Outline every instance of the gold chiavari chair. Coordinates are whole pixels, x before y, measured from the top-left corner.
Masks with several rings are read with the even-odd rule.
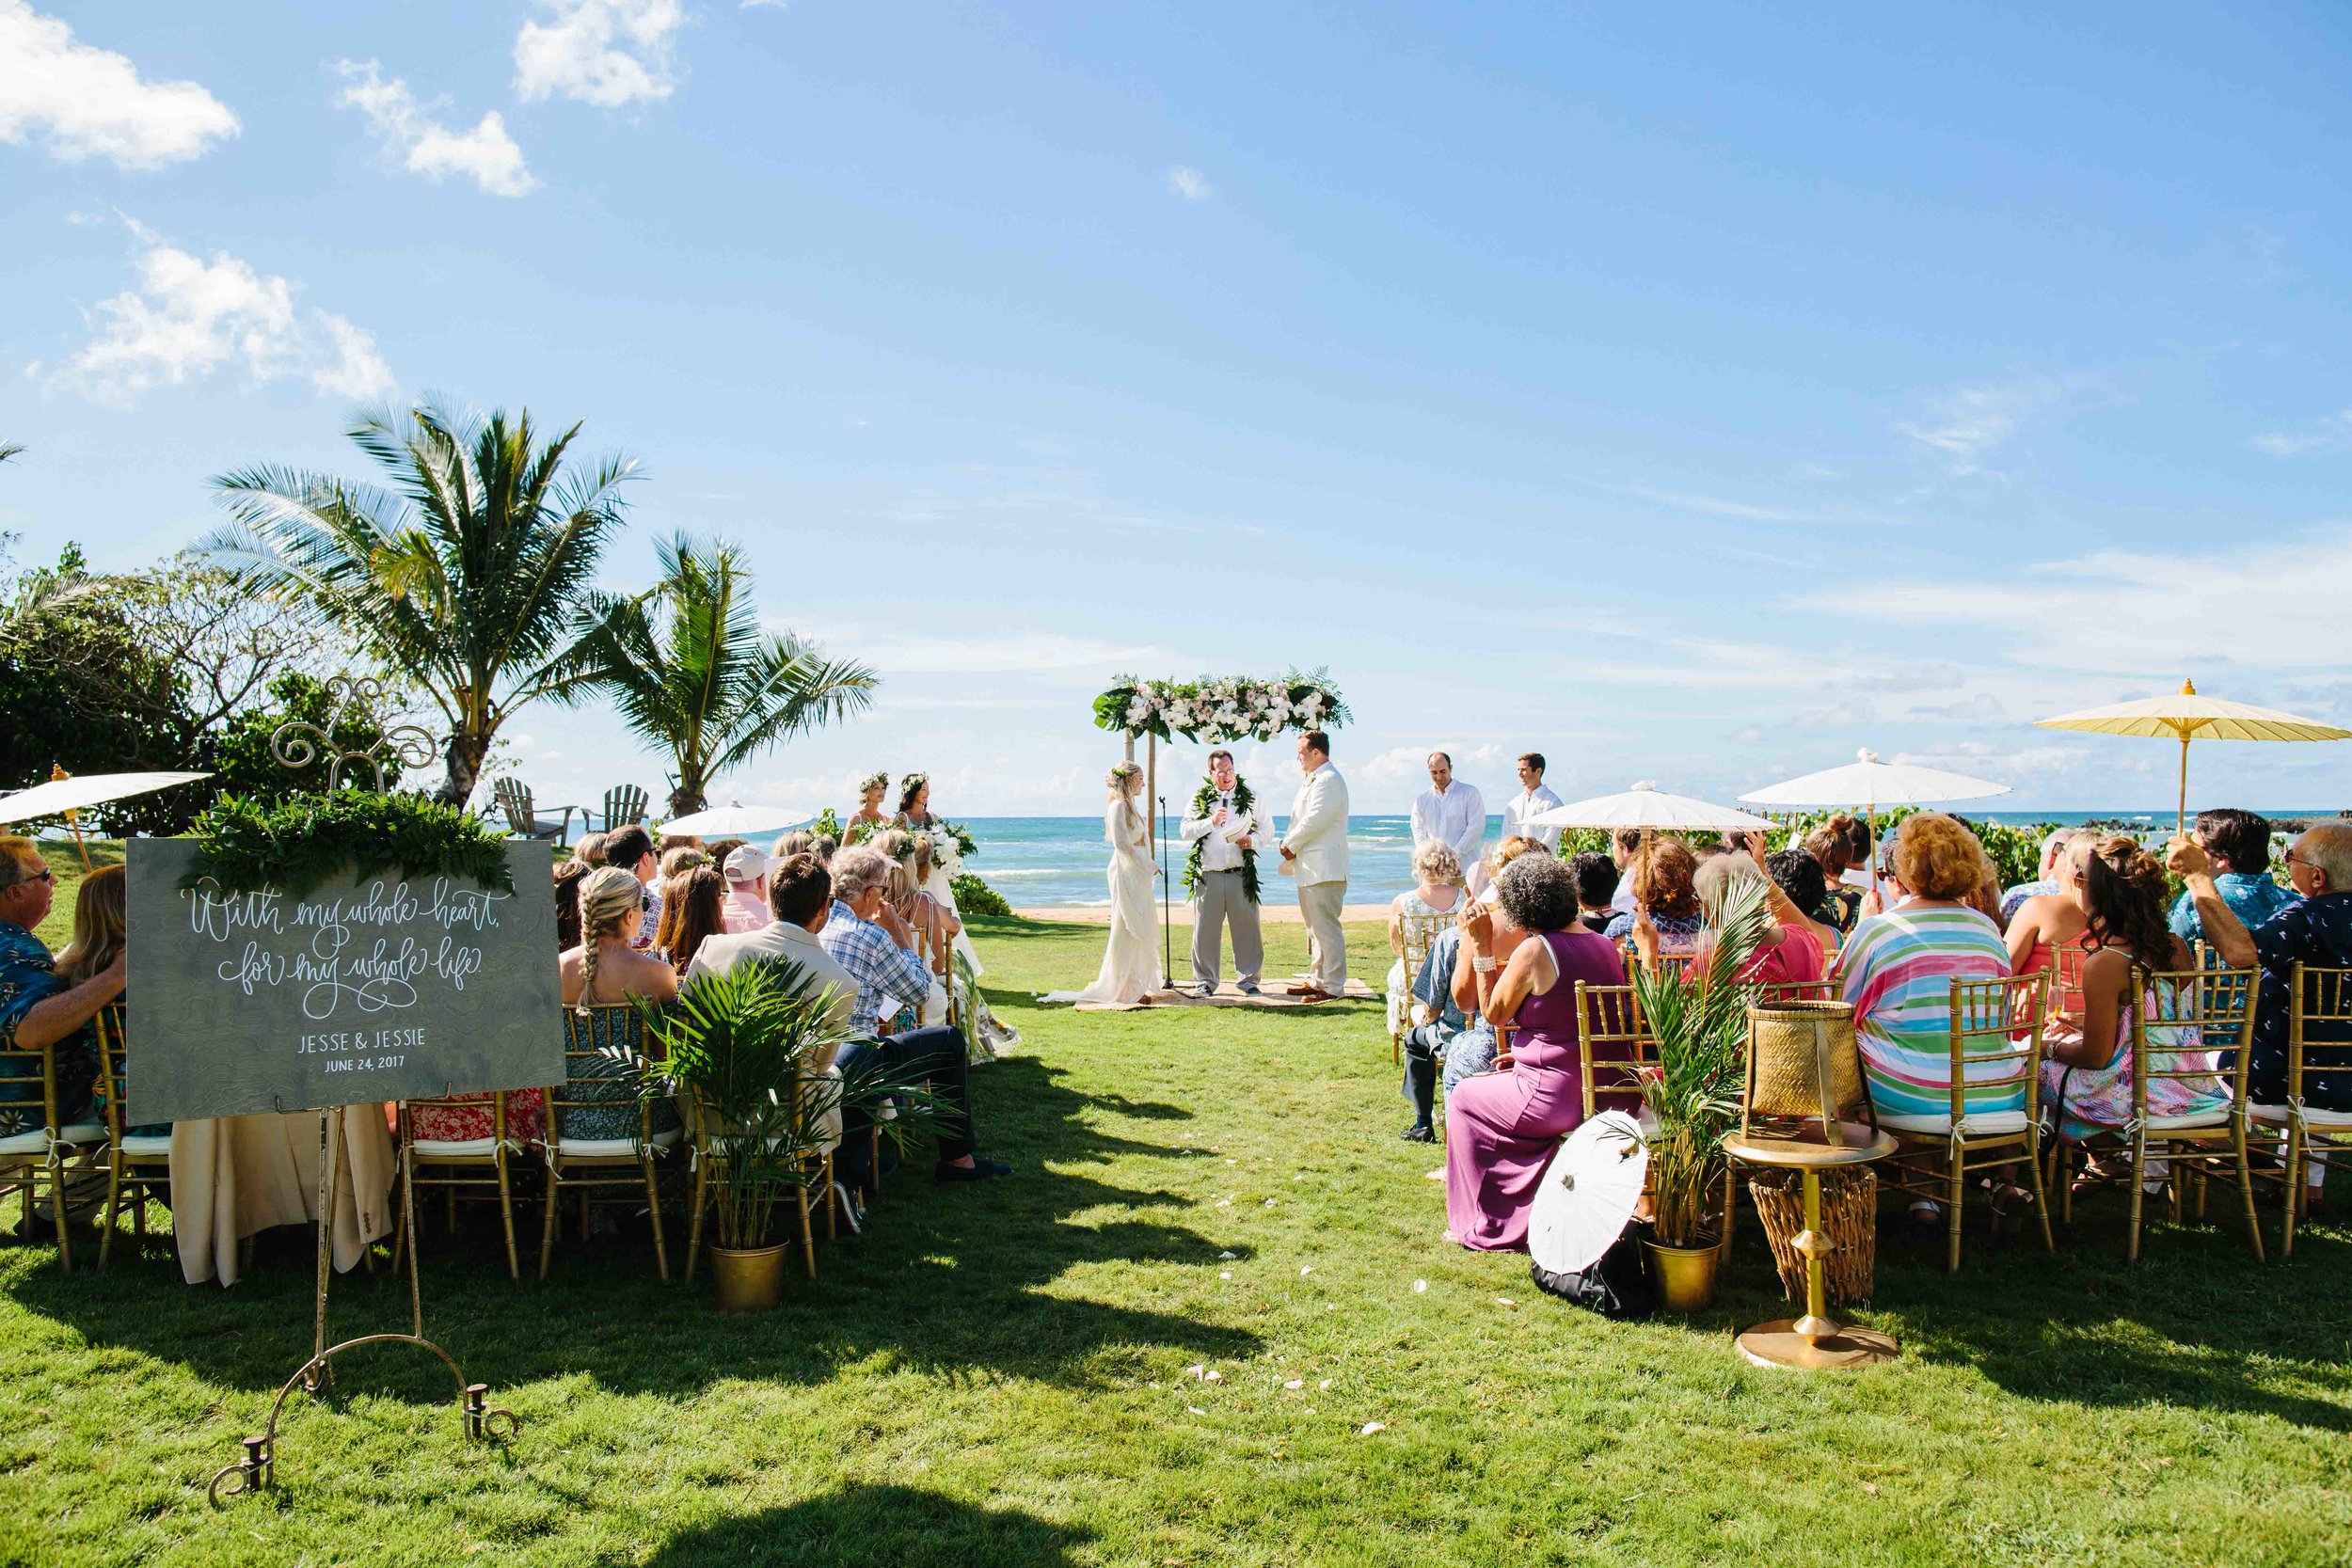
[[[2259,992],[2259,971],[2222,969],[2153,973],[2136,966],[2131,975],[2135,1004],[2131,1032],[2132,1116],[2120,1127],[2100,1126],[2058,1144],[2058,1174],[2071,1220],[2074,1152],[2106,1149],[2127,1154],[2130,1166],[2118,1178],[2129,1186],[2127,1260],[2137,1261],[2140,1250],[2147,1169],[2154,1159],[2169,1162],[2175,1216],[2189,1175],[2233,1182],[2240,1191],[2250,1243],[2258,1261],[2265,1258],[2256,1212],[2249,1151],[2249,1109],[2247,1089],[2250,1041]],[[2176,1082],[2205,1092],[2206,1104],[2185,1111],[2150,1111],[2151,1085]],[[2226,1051],[2231,1064],[2218,1065]]]
[[[1677,974],[1688,979],[1697,957],[1696,953],[1667,953],[1661,952],[1653,962],[1657,973]],[[1635,973],[1642,961],[1630,942],[1620,943],[1620,951],[1628,985],[1631,984]]]
[[[1960,1269],[1964,1193],[1970,1174],[2023,1164],[2046,1251],[2055,1249],[2042,1166],[2040,1069],[2044,1051],[2049,974],[2039,972],[2009,978],[1950,981],[1948,1047],[1949,1099],[1947,1110],[1929,1116],[1875,1116],[1878,1127],[1897,1138],[1898,1151],[1886,1164],[1888,1184],[1907,1195],[1944,1204],[1947,1232],[1947,1273]],[[2020,1108],[1982,1109],[1983,1104],[2013,1099]]]
[[[674,1122],[656,1131],[654,1102],[641,1098],[621,1055],[641,1059],[646,1055],[643,1019],[632,1005],[618,1004],[564,1009],[566,1082],[545,1090],[547,1179],[539,1275],[547,1277],[560,1227],[560,1198],[565,1190],[579,1192],[582,1238],[588,1233],[590,1195],[598,1190],[641,1190],[648,1206],[660,1277],[669,1279],[660,1192],[653,1162],[656,1154],[680,1145],[685,1132]]]
[[[71,1241],[68,1231],[69,1183],[101,1174],[90,1166],[76,1166],[69,1173],[66,1159],[79,1149],[106,1148],[108,1131],[102,1121],[61,1123],[56,1056],[57,1048],[74,1043],[72,1037],[37,1051],[9,1052],[17,1068],[32,1065],[26,1059],[38,1055],[40,1071],[0,1075],[0,1196],[12,1189],[23,1193],[25,1232],[32,1231],[42,1191],[49,1196],[61,1268],[70,1273],[72,1266]]]
[[[1434,913],[1406,913],[1399,916],[1404,952],[1402,958],[1404,990],[1402,999],[1390,1007],[1390,1032],[1393,1065],[1401,1064],[1402,1038],[1414,1023],[1412,985],[1439,936],[1455,923],[1455,910]]]
[[[1641,1090],[1642,1070],[1659,1065],[1659,1045],[1643,1015],[1635,985],[1598,987],[1581,980],[1575,984],[1583,1116],[1589,1118],[1602,1110],[1618,1109],[1633,1118],[1645,1133],[1656,1128]],[[1727,1169],[1724,1195],[1719,1252],[1728,1258],[1736,1218],[1737,1176]]]
[[[2298,1212],[2309,1202],[2308,1168],[2326,1170],[2352,1148],[2352,1110],[2331,1110],[2308,1104],[2312,1078],[2319,1074],[2352,1075],[2352,968],[2308,966],[2297,962],[2291,973],[2286,1098],[2283,1105],[2252,1104],[2251,1120],[2276,1137],[2282,1136],[2283,1219],[2280,1243],[2282,1259],[2292,1256]]]
[[[439,1188],[444,1192],[449,1227],[453,1230],[458,1197],[496,1196],[510,1278],[519,1277],[509,1160],[525,1147],[513,1134],[513,1106],[507,1091],[415,1099],[399,1106],[400,1159],[406,1164],[407,1179],[417,1188]],[[476,1113],[485,1110],[491,1115],[491,1136],[464,1139],[420,1137],[415,1133],[419,1113],[425,1113],[427,1131],[432,1131],[435,1113]],[[412,1208],[406,1206],[408,1222],[394,1243],[393,1267],[399,1269],[403,1246],[416,1246],[421,1239],[408,1231],[419,1227]]]
[[[105,1096],[104,1118],[109,1145],[106,1205],[101,1240],[100,1268],[108,1267],[122,1201],[127,1188],[131,1200],[135,1247],[143,1247],[146,1240],[146,1208],[160,1194],[168,1207],[170,1136],[167,1127],[160,1135],[129,1123],[127,1110],[127,1045],[124,1006],[118,1002],[102,1010],[95,1021]]]

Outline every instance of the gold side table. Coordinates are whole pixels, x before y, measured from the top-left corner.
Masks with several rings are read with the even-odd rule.
[[[1805,1229],[1792,1243],[1805,1258],[1806,1308],[1804,1317],[1765,1322],[1740,1333],[1736,1341],[1742,1354],[1755,1365],[1809,1370],[1845,1370],[1878,1364],[1899,1356],[1899,1346],[1891,1337],[1867,1328],[1838,1323],[1828,1316],[1822,1261],[1833,1246],[1820,1228],[1820,1178],[1823,1171],[1871,1163],[1893,1154],[1898,1147],[1892,1136],[1859,1124],[1839,1122],[1838,1141],[1830,1143],[1757,1136],[1744,1132],[1725,1138],[1725,1154],[1741,1163],[1800,1173]]]

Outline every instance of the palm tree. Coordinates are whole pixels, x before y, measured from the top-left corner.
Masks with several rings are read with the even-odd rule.
[[[239,523],[203,542],[202,550],[261,589],[284,591],[427,693],[450,724],[440,800],[460,806],[469,798],[497,730],[517,708],[549,690],[604,546],[623,520],[618,486],[637,474],[635,462],[612,455],[566,467],[565,459],[580,425],[543,442],[528,412],[477,417],[431,404],[364,414],[348,435],[386,474],[386,487],[266,465],[215,478],[219,499]]]
[[[582,617],[580,637],[552,691],[565,701],[605,695],[637,736],[670,752],[676,765],[669,810],[675,816],[701,810],[712,781],[787,738],[868,708],[879,681],[873,671],[853,662],[824,660],[818,647],[791,633],[764,632],[741,551],[727,542],[698,545],[680,535],[660,544],[660,581],[645,594],[628,597],[596,595]]]

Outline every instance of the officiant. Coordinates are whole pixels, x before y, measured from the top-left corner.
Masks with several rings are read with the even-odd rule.
[[[1190,847],[1184,875],[1184,886],[1196,909],[1190,952],[1194,981],[1202,995],[1215,991],[1219,983],[1223,933],[1229,923],[1240,990],[1248,995],[1260,995],[1263,950],[1260,915],[1259,847],[1275,842],[1271,812],[1236,771],[1232,752],[1220,748],[1208,754],[1209,776],[1196,795],[1179,831]]]

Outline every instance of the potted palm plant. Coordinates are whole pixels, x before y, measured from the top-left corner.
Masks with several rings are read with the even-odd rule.
[[[778,1206],[810,1181],[814,1157],[822,1151],[821,1123],[842,1101],[844,1082],[824,1072],[847,1037],[829,994],[801,995],[802,970],[787,961],[748,962],[698,977],[667,1007],[640,1003],[648,1039],[660,1048],[660,1060],[634,1062],[641,1092],[649,1098],[682,1094],[707,1174],[717,1230],[713,1270],[720,1309],[736,1311],[770,1308],[781,1299],[786,1246],[773,1233]]]
[[[1752,989],[1737,981],[1761,939],[1770,917],[1768,890],[1761,878],[1741,879],[1727,892],[1704,962],[1683,969],[1637,967],[1633,986],[1659,1058],[1640,1073],[1654,1212],[1652,1235],[1645,1243],[1661,1303],[1670,1310],[1694,1313],[1711,1305],[1721,1248],[1720,1200],[1726,1188],[1728,1167],[1723,1143],[1738,1120],[1745,1076],[1746,1011]]]

